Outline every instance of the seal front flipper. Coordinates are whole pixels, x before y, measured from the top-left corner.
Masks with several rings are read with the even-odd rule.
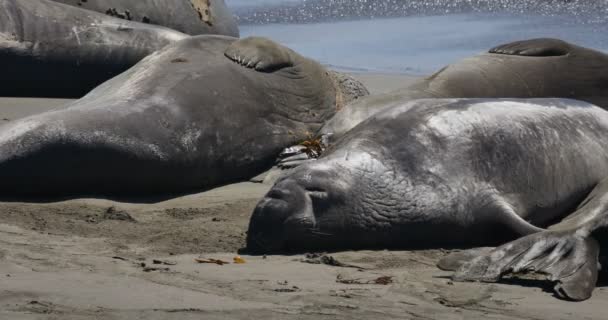
[[[295,65],[293,56],[297,54],[292,50],[266,38],[258,37],[248,37],[234,42],[226,49],[225,56],[238,63],[249,68],[252,68],[258,71],[269,72]]]
[[[328,147],[333,134],[330,133],[326,134],[322,134],[319,138],[306,140],[300,144],[285,148],[279,155],[276,161],[277,165],[280,169],[291,169],[318,159]]]
[[[571,45],[563,40],[548,38],[540,38],[536,39],[525,40],[504,44],[490,49],[489,53],[511,55],[530,56],[539,57],[560,56],[567,55],[571,50]]]

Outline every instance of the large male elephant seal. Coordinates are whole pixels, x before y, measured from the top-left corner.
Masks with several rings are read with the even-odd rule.
[[[465,59],[446,67],[429,77],[421,80],[406,88],[383,94],[371,96],[357,101],[347,106],[330,119],[318,133],[321,137],[331,135],[334,140],[375,113],[410,100],[426,98],[544,98],[557,97],[577,99],[589,102],[608,109],[608,54],[574,45],[561,40],[543,38],[514,42],[498,46],[485,53]],[[297,165],[302,157],[297,157],[284,159],[282,165],[289,166],[293,159]],[[286,155],[290,155],[293,149],[286,151]],[[295,148],[296,152],[302,148]]]
[[[363,248],[427,248],[439,246],[491,245],[535,233],[569,215],[576,218],[581,212],[603,208],[594,204],[575,211],[592,189],[608,176],[608,112],[588,103],[564,99],[496,100],[470,99],[430,99],[411,102],[378,113],[347,133],[318,160],[299,167],[278,181],[256,208],[249,225],[247,245],[252,251],[265,252],[280,250]],[[593,281],[597,258],[596,249],[580,241],[581,251],[572,252],[572,256],[551,256],[541,261],[549,264],[556,259],[577,259],[571,265],[584,261],[591,272],[571,269],[573,277]],[[569,294],[576,297],[578,289],[572,289]],[[536,263],[542,272],[544,263]]]
[[[123,19],[159,25],[192,35],[214,34],[238,37],[240,33],[235,19],[223,0],[51,0],[103,13]]]
[[[436,73],[406,88],[360,100],[346,107],[324,126],[321,133],[332,133],[339,136],[378,111],[413,99],[434,98],[548,98],[555,97],[577,99],[608,109],[608,55],[602,52],[574,45],[561,40],[541,38],[515,42],[501,45],[491,49],[486,53],[474,56],[445,67]]]
[[[0,87],[0,96],[81,97],[99,84],[128,69],[149,54],[188,35],[162,27],[127,21],[45,0],[0,0]]]
[[[103,84],[67,108],[25,118],[0,127],[0,195],[78,195],[91,193],[108,195],[163,194],[200,190],[253,177],[269,167],[281,149],[315,131],[344,104],[360,92],[356,82],[338,78],[317,63],[269,40],[262,38],[239,39],[222,36],[197,36],[182,40],[150,55],[128,71]]]

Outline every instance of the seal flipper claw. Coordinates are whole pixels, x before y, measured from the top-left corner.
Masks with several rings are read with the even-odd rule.
[[[546,38],[540,38],[536,39],[533,39],[508,43],[493,48],[489,50],[489,53],[511,55],[530,56],[539,57],[560,56],[567,55],[571,50],[571,46],[566,42],[558,39]]]
[[[293,51],[290,49],[268,39],[260,37],[250,37],[234,41],[225,51],[225,56],[230,59],[246,67],[254,69],[258,71],[269,72],[294,65],[293,58]]]
[[[590,237],[581,237],[573,230],[567,231],[549,231],[533,234],[506,244],[476,258],[460,266],[453,276],[454,281],[469,281],[498,282],[503,275],[527,272],[539,273],[548,275],[548,279],[556,282],[555,291],[560,298],[578,301],[589,299],[598,279],[598,262],[599,246],[596,240]]]

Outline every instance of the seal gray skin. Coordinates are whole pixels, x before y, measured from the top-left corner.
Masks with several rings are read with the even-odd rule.
[[[555,283],[554,291],[559,298],[578,301],[590,298],[597,282],[599,266],[598,256],[600,249],[608,248],[608,187],[608,179],[603,179],[579,206],[574,213],[547,230],[524,237],[495,248],[479,248],[451,254],[440,261],[438,266],[445,270],[455,270],[454,281],[473,281],[496,282],[507,274],[537,273],[547,275],[549,280]]]
[[[3,72],[0,78],[0,96],[55,97],[81,97],[103,82],[130,68],[147,55],[187,36],[177,31],[151,25],[126,21],[101,14],[45,0],[0,0],[0,68]]]
[[[377,112],[414,99],[433,98],[547,98],[554,97],[569,98],[586,101],[608,109],[608,54],[571,44],[561,40],[542,38],[515,42],[498,46],[485,53],[462,60],[446,67],[429,77],[421,80],[406,88],[384,94],[374,95],[349,104],[328,121],[318,133],[319,136],[331,136],[330,143],[364,120]],[[280,166],[289,167],[296,166],[307,158],[298,154],[301,148],[295,147],[283,151]]]
[[[429,99],[409,102],[377,114],[353,129],[331,146],[319,160],[298,167],[277,182],[255,209],[249,225],[247,248],[259,253],[283,250],[311,250],[385,248],[425,248],[444,246],[492,245],[540,231],[571,213],[584,198],[608,173],[608,144],[604,141],[608,130],[608,112],[585,102],[565,99],[492,100],[482,99]]]
[[[123,19],[164,26],[191,35],[216,34],[238,37],[240,33],[235,19],[223,0],[51,0],[106,14]]]
[[[101,195],[120,196],[183,193],[202,190],[237,181],[247,180],[269,168],[280,150],[319,129],[322,123],[336,112],[338,97],[347,102],[350,94],[342,91],[331,74],[319,64],[269,40],[262,38],[239,39],[221,36],[197,36],[182,40],[150,55],[128,71],[103,84],[64,110],[53,111],[12,122],[0,127],[0,194],[4,196]]]

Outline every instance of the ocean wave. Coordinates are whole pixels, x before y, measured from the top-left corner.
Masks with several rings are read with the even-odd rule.
[[[234,9],[240,24],[300,23],[311,23],[346,20],[400,17],[419,15],[438,15],[460,13],[497,13],[538,14],[546,16],[566,15],[573,18],[574,23],[597,24],[604,24],[608,22],[608,0],[301,0],[297,1],[291,0],[284,3],[271,2],[258,6],[255,1],[251,1],[251,5],[236,7]]]

